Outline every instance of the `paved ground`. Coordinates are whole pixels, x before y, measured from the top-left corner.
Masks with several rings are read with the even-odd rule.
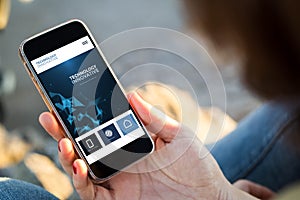
[[[144,27],[157,27],[173,29],[194,36],[185,25],[183,10],[179,0],[99,0],[84,1],[80,0],[54,0],[48,1],[12,0],[12,7],[10,19],[8,26],[4,31],[0,31],[0,69],[14,71],[17,81],[16,92],[4,98],[4,104],[7,111],[5,125],[9,130],[16,130],[31,142],[40,147],[44,146],[43,152],[55,158],[56,152],[56,147],[52,140],[44,140],[49,139],[37,122],[38,115],[46,108],[19,60],[17,53],[18,47],[21,41],[32,35],[69,19],[78,18],[86,22],[94,34],[99,43],[106,41],[101,45],[105,54],[112,63],[113,68],[125,87],[144,84],[147,80],[174,85],[191,93],[201,106],[217,106],[225,111],[236,120],[240,119],[260,104],[258,100],[247,92],[241,85],[236,68],[232,66],[220,67],[220,71],[216,71],[209,59],[203,50],[194,47],[184,38],[179,34],[164,35],[165,31],[155,32],[151,35],[146,34],[130,35],[131,39],[119,37],[115,37],[116,40],[105,40],[113,35],[130,29]],[[184,52],[179,54],[162,49],[146,48],[128,52],[123,55],[119,54],[124,46],[142,42],[151,36],[148,46],[154,45],[161,47],[168,47]],[[221,74],[224,86],[216,80],[217,72]],[[199,60],[197,65],[191,65],[190,60]],[[226,98],[222,95],[225,87]],[[114,59],[114,55],[118,55],[118,59]]]
[[[162,1],[156,0],[152,1],[142,0],[119,1],[101,0],[94,0],[86,2],[79,0],[59,1],[61,0],[41,1],[34,1],[31,3],[25,4],[20,1],[13,0],[10,20],[7,29],[0,33],[0,63],[1,69],[9,69],[15,72],[17,79],[17,91],[5,99],[8,114],[6,122],[7,127],[10,129],[33,125],[38,127],[37,121],[38,113],[46,109],[40,98],[27,75],[18,57],[17,52],[20,42],[27,37],[32,35],[52,26],[73,18],[78,18],[84,20],[93,32],[98,42],[100,42],[112,35],[128,29],[146,26],[154,26],[165,27],[180,30],[182,26],[182,20],[179,14],[179,6],[177,1],[171,0]]]
[[[111,36],[118,33],[129,29],[141,27],[159,27],[168,28],[184,32],[188,32],[184,23],[184,18],[180,1],[176,0],[167,0],[163,1],[157,0],[130,0],[126,1],[118,0],[96,0],[85,2],[78,0],[74,0],[62,1],[58,0],[44,1],[33,1],[30,3],[24,3],[14,0],[12,4],[11,16],[7,29],[0,33],[0,63],[1,69],[9,69],[15,72],[17,79],[17,89],[15,93],[5,98],[5,104],[7,111],[7,115],[6,126],[10,129],[21,128],[25,126],[33,126],[38,129],[40,128],[37,122],[38,115],[41,111],[46,109],[40,98],[27,75],[17,55],[17,50],[18,46],[22,40],[31,35],[54,25],[72,18],[78,18],[84,20],[88,25],[96,37],[97,41],[101,42]],[[255,107],[257,106],[257,101],[253,98],[241,87],[234,67],[227,67],[220,70],[225,82],[227,97],[227,112],[236,119],[238,120]],[[157,62],[169,65],[171,67],[179,68],[176,58],[166,54],[157,52],[146,51],[137,53],[139,59],[147,57],[149,63],[152,57],[154,53]],[[136,53],[119,60],[113,65],[119,77],[138,64]],[[199,78],[195,77],[190,79],[191,86],[197,89],[196,93],[201,100],[200,104],[205,105],[209,105],[208,94],[205,90],[205,85]],[[125,82],[124,85],[129,85],[137,80],[147,80],[148,77],[142,74],[138,74]],[[192,77],[196,73],[188,67],[183,69],[181,65],[181,72],[186,77]],[[160,77],[160,70],[154,70],[151,77],[157,77],[157,81],[163,81],[166,77]],[[223,89],[217,85],[211,87],[216,91]],[[207,66],[200,66],[197,70],[205,70]],[[183,86],[177,81],[173,81],[176,86]],[[222,102],[215,104],[225,109]],[[182,45],[188,52],[188,47]],[[166,78],[172,80],[172,76]],[[171,81],[164,81],[171,84]]]

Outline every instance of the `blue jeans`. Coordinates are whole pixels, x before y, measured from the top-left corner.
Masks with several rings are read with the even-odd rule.
[[[300,105],[299,101],[279,101],[267,103],[240,122],[236,130],[221,140],[216,143],[211,152],[219,164],[226,178],[232,183],[240,179],[248,179],[268,187],[274,191],[278,191],[287,185],[292,183],[300,179]],[[298,146],[294,145],[298,142]]]
[[[6,178],[0,178],[0,200],[32,200],[39,199],[55,200],[59,199],[57,198],[42,188],[32,184],[17,180],[10,179]]]

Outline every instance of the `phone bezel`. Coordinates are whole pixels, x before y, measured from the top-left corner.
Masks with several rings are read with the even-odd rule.
[[[70,43],[85,36],[88,36],[96,48],[109,69],[121,90],[126,97],[125,91],[116,76],[96,42],[87,26],[82,21],[77,19],[73,19],[31,37],[22,42],[19,48],[19,54],[27,71],[42,97],[48,108],[56,117],[60,123],[66,134],[66,137],[70,138],[77,152],[77,155],[85,161],[88,166],[89,174],[93,182],[98,183],[104,182],[122,170],[130,166],[154,151],[154,144],[148,132],[138,118],[130,104],[128,103],[130,108],[138,120],[138,122],[144,131],[145,135],[128,144],[90,165],[89,165],[75,140],[69,132],[52,102],[39,79],[30,61],[52,51]],[[116,160],[116,158],[124,158],[123,153],[129,151],[136,152],[132,156],[127,158],[127,162],[124,163],[120,170],[113,169],[103,164],[101,161],[105,159],[112,160]]]

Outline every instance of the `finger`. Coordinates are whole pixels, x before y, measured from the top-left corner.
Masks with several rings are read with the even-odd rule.
[[[269,189],[268,188],[258,184],[252,182],[247,180],[238,180],[238,181],[233,184],[233,185],[241,190],[242,190],[260,199],[265,200],[270,199],[275,196],[274,192]]]
[[[73,183],[75,188],[81,199],[88,199],[86,200],[92,199],[90,200],[96,199],[96,195],[98,199],[107,199],[102,196],[109,194],[108,190],[100,186],[94,186],[93,184],[88,177],[88,172],[87,167],[82,159],[78,159],[74,161],[73,166]],[[97,192],[96,194],[95,187],[97,187]]]
[[[39,121],[43,128],[57,141],[63,137],[64,137],[64,133],[57,121],[55,117],[49,112],[42,112],[39,117]]]
[[[164,142],[161,138],[157,138],[155,141],[155,147],[156,151],[162,149],[164,147],[165,147],[166,144]]]
[[[175,120],[169,117],[142,99],[142,97],[136,93],[131,93],[127,95],[130,103],[139,116],[146,127],[149,131],[156,134],[162,139],[166,142],[170,142],[176,135],[179,131],[181,127],[179,123]]]
[[[72,175],[72,165],[75,159],[76,159],[76,155],[73,148],[72,144],[70,140],[66,138],[62,138],[58,143],[58,147],[59,153],[58,152],[60,162],[64,170],[70,175]]]

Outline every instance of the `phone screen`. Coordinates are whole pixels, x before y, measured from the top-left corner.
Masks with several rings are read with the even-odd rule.
[[[93,172],[97,176],[101,178],[105,178],[147,154],[153,150],[153,145],[149,137],[133,111],[117,81],[91,37],[82,24],[75,21],[26,42],[23,51],[31,65],[34,72],[44,93],[46,93],[54,109],[62,123],[63,128],[68,132]],[[135,153],[130,155],[124,154],[124,150]],[[44,48],[39,47],[43,44],[46,44]],[[136,153],[142,153],[138,157]]]

